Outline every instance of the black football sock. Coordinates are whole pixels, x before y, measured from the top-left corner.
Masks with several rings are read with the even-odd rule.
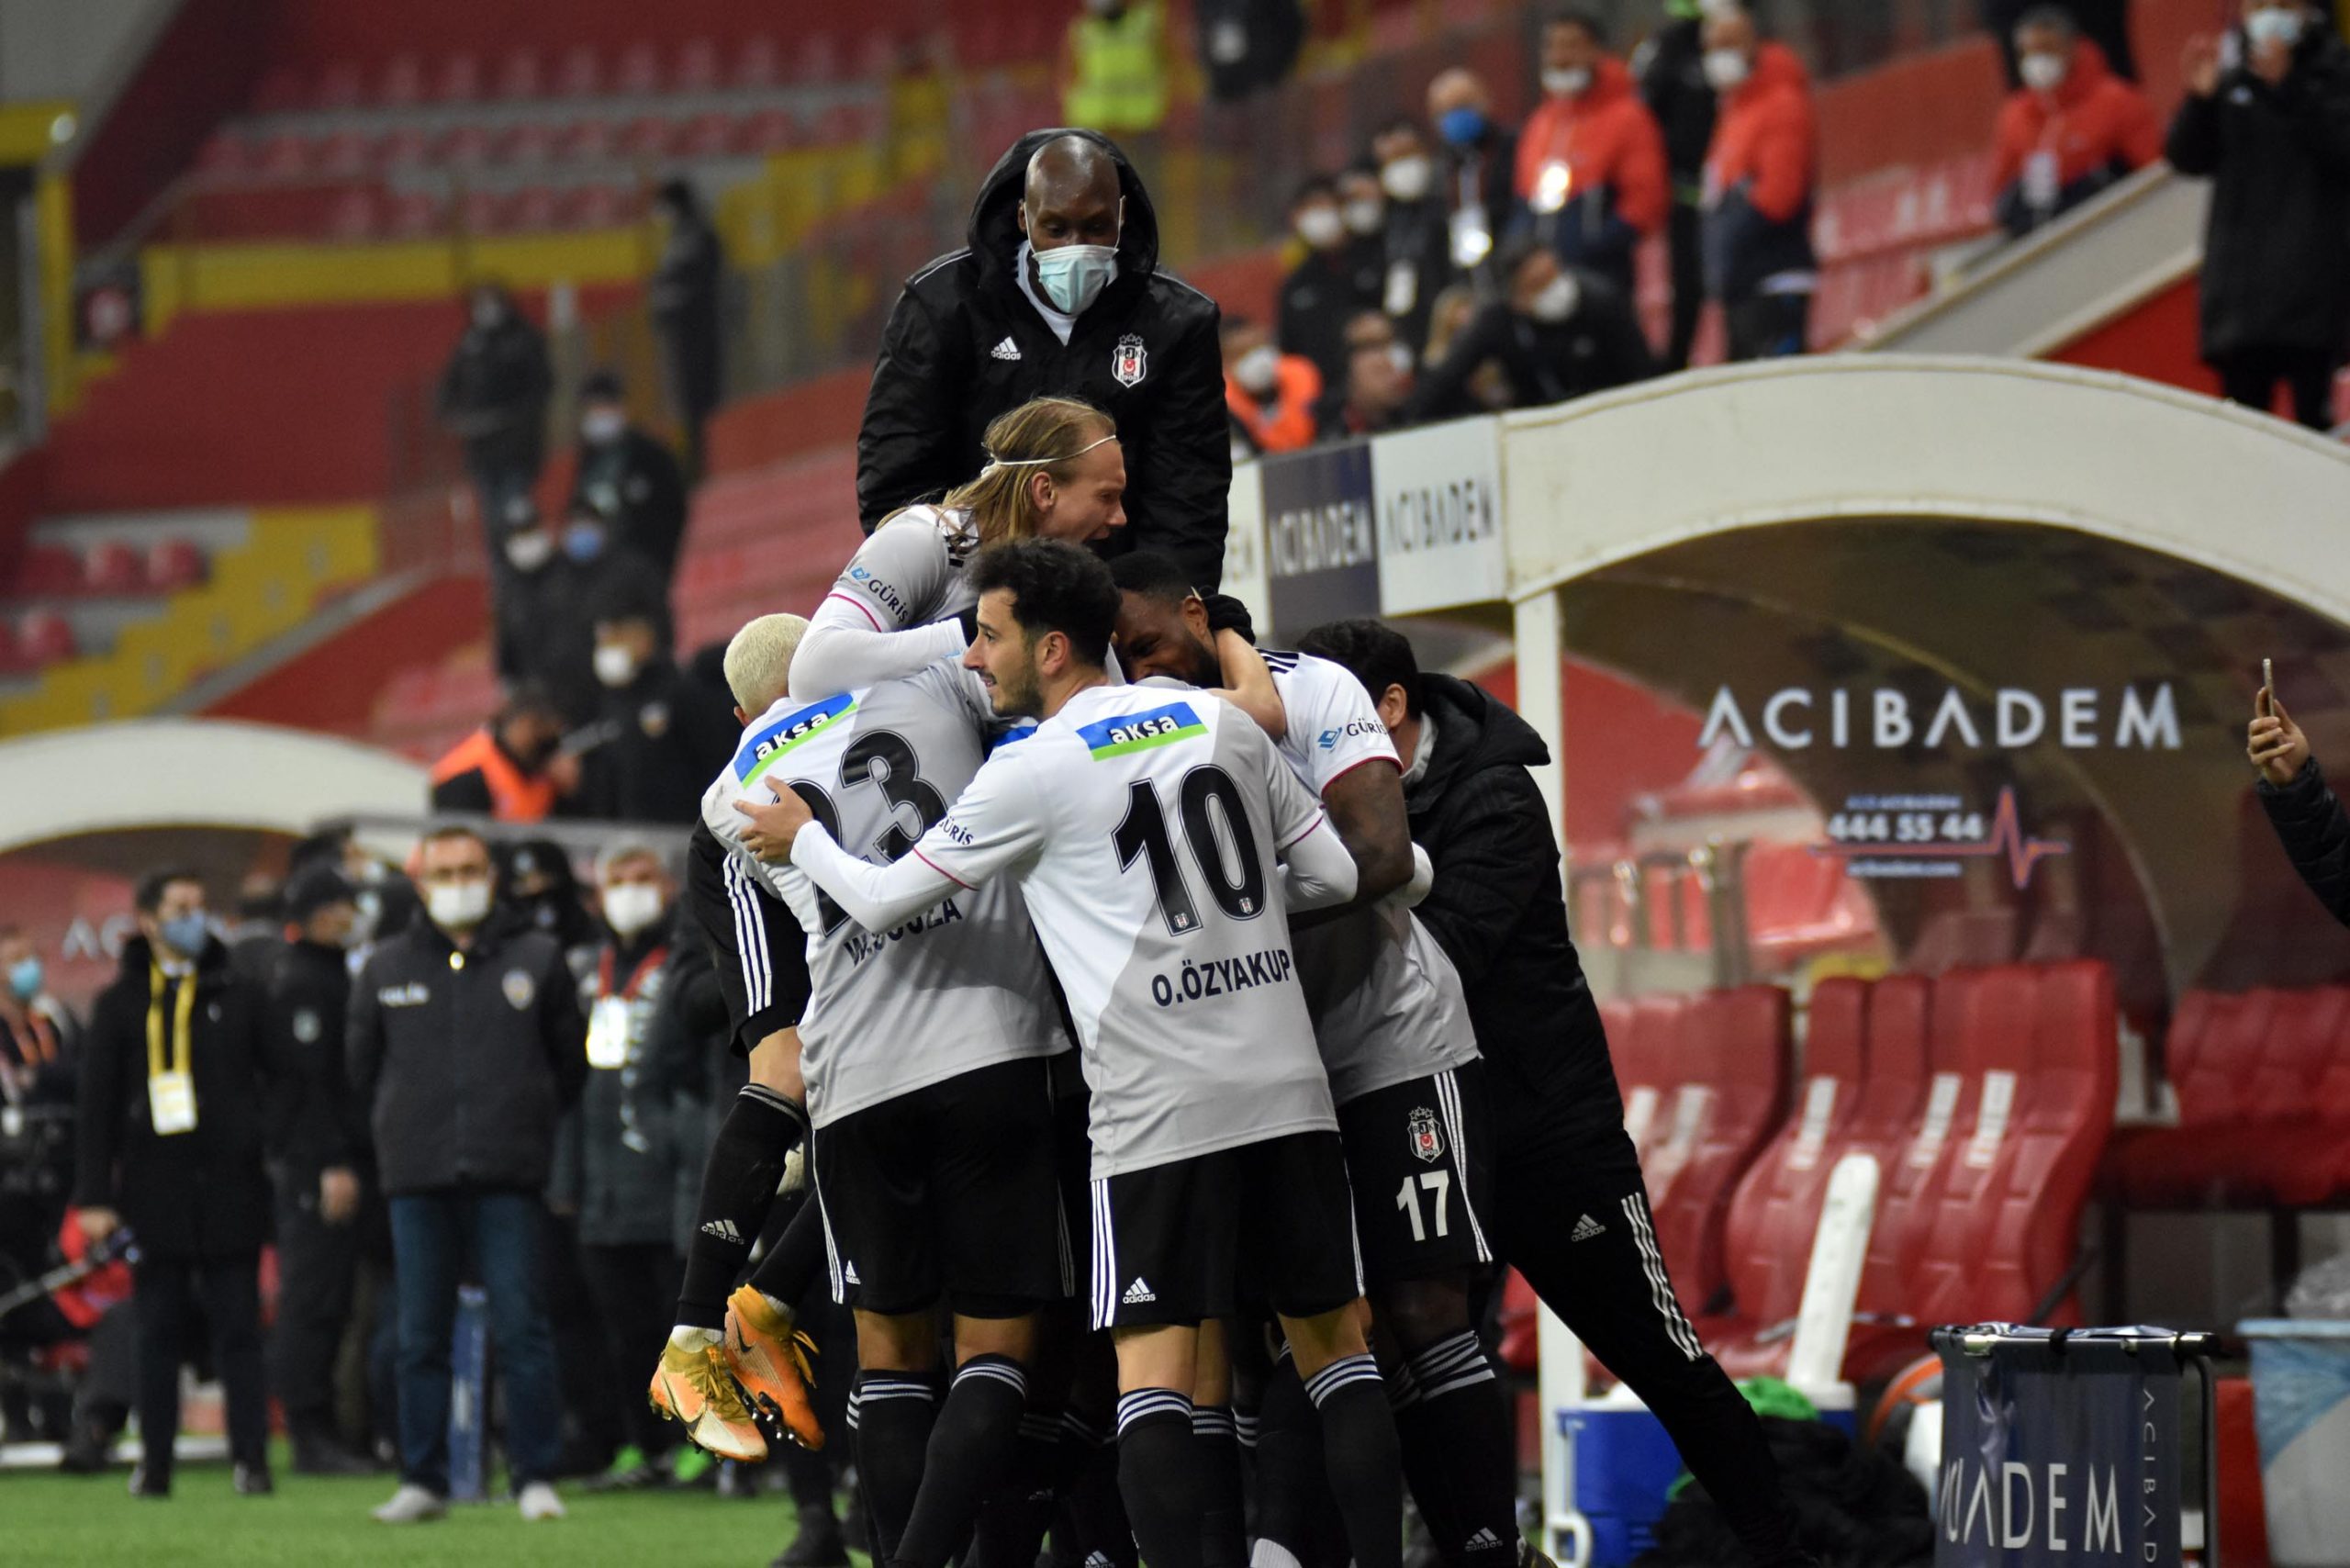
[[[928,1442],[937,1412],[936,1395],[929,1376],[869,1370],[859,1374],[853,1418],[856,1460],[874,1526],[874,1558],[884,1562],[895,1558],[919,1494]]]
[[[1005,1356],[976,1355],[958,1368],[929,1436],[919,1488],[910,1518],[890,1561],[905,1568],[943,1568],[972,1527],[980,1502],[1009,1472],[1017,1450],[1017,1436],[1026,1400],[1025,1372],[1019,1363]]]
[[[1367,1353],[1337,1360],[1305,1380],[1305,1388],[1320,1417],[1329,1484],[1344,1523],[1356,1568],[1402,1568],[1402,1489],[1400,1452],[1393,1418],[1375,1361]]]
[[[1483,1347],[1472,1330],[1463,1328],[1414,1353],[1399,1380],[1408,1390],[1395,1404],[1394,1417],[1416,1499],[1446,1562],[1453,1568],[1516,1568],[1518,1558],[1516,1438],[1505,1400]]]
[[[1203,1521],[1201,1476],[1188,1397],[1167,1389],[1143,1389],[1122,1394],[1118,1405],[1119,1489],[1125,1500],[1140,1556],[1150,1568],[1202,1568]]]
[[[1327,1489],[1321,1426],[1285,1346],[1265,1382],[1259,1410],[1256,1450],[1258,1513],[1256,1522],[1257,1553],[1275,1568],[1315,1562],[1315,1521]],[[1275,1548],[1281,1557],[1266,1557],[1267,1547]]]
[[[1204,1568],[1243,1568],[1248,1556],[1245,1513],[1237,1429],[1234,1413],[1228,1406],[1194,1406],[1192,1414],[1194,1450],[1200,1462],[1203,1512],[1203,1557]]]
[[[706,1164],[677,1307],[677,1325],[716,1330],[723,1327],[725,1299],[734,1286],[776,1194],[789,1150],[804,1139],[807,1125],[805,1111],[783,1096],[758,1084],[746,1084],[738,1093],[712,1143]]]
[[[764,1294],[783,1303],[799,1303],[824,1274],[827,1267],[827,1247],[820,1205],[802,1191],[791,1199],[800,1205],[775,1242],[752,1272],[749,1282]]]

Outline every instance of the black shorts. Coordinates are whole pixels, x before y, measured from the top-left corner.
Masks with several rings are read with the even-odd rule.
[[[1014,1317],[1072,1293],[1075,1279],[1058,1190],[1047,1059],[1027,1058],[979,1069],[848,1114],[818,1129],[813,1136],[813,1164],[834,1301],[890,1316],[923,1310],[946,1297],[957,1313],[981,1317]]]
[[[1350,1180],[1369,1219],[1359,1220],[1366,1277],[1372,1290],[1390,1282],[1486,1270],[1495,1259],[1483,1219],[1492,1168],[1482,1060],[1362,1094],[1337,1110]]]
[[[697,824],[689,842],[685,902],[688,916],[706,946],[726,1001],[731,1031],[730,1048],[745,1057],[761,1039],[799,1023],[811,991],[805,958],[806,934],[786,905],[727,850],[705,824]]]
[[[1340,1307],[1362,1294],[1360,1258],[1340,1139],[1336,1133],[1308,1131],[1096,1180],[1092,1182],[1091,1321],[1093,1327],[1195,1324],[1237,1311],[1246,1278],[1249,1293],[1286,1317],[1309,1317]]]
[[[1090,1092],[1083,1080],[1079,1052],[1073,1049],[1050,1058],[1055,1098],[1053,1109],[1055,1152],[1065,1231],[1071,1246],[1071,1282],[1089,1278],[1091,1263],[1090,1176],[1091,1151],[1090,1137]]]

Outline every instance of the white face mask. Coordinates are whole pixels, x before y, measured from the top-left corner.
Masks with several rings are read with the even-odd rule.
[[[445,930],[466,930],[477,925],[487,916],[491,902],[491,889],[487,880],[469,880],[453,883],[438,883],[426,889],[425,902],[428,913],[434,923]]]
[[[1540,73],[1540,83],[1543,92],[1553,96],[1571,96],[1580,95],[1588,89],[1592,81],[1592,72],[1584,67],[1561,69],[1546,69]]]
[[[486,298],[475,301],[471,308],[471,316],[474,325],[486,330],[496,328],[504,319],[504,306],[495,299]]]
[[[1360,198],[1345,203],[1342,209],[1344,222],[1348,231],[1356,235],[1368,236],[1381,231],[1384,218],[1383,202],[1370,198]]]
[[[2298,44],[2302,35],[2305,15],[2298,9],[2267,8],[2254,12],[2245,21],[2244,28],[2247,39],[2255,48],[2274,46],[2292,47]]]
[[[1279,359],[1278,352],[1270,345],[1259,345],[1242,356],[1235,364],[1234,378],[1242,388],[1253,396],[1261,397],[1274,389],[1277,378]]]
[[[1730,48],[1708,50],[1703,56],[1702,68],[1707,83],[1718,93],[1731,91],[1745,82],[1751,73],[1751,63],[1742,50]]]
[[[2030,53],[2022,56],[2019,62],[2018,70],[2020,78],[2026,87],[2035,92],[2045,93],[2054,90],[2065,79],[2067,63],[2064,56],[2049,53]]]
[[[609,688],[624,688],[633,679],[638,671],[638,662],[628,648],[616,644],[601,644],[596,648],[593,656],[593,669],[599,682]]]
[[[1317,206],[1300,211],[1295,220],[1296,232],[1311,248],[1323,249],[1336,245],[1344,239],[1345,231],[1343,221],[1336,207]]]
[[[582,436],[591,443],[603,443],[616,440],[626,431],[627,417],[623,410],[599,409],[585,414],[581,421]]]
[[[1408,375],[1414,370],[1414,358],[1413,352],[1409,345],[1401,342],[1389,343],[1387,352],[1392,364],[1400,374]]]
[[[1430,160],[1423,154],[1412,154],[1392,161],[1382,167],[1380,177],[1382,187],[1392,200],[1403,203],[1415,203],[1426,197],[1431,185],[1433,172]]]
[[[520,572],[534,572],[543,567],[552,557],[554,547],[554,541],[543,530],[534,530],[509,536],[505,544],[505,550],[510,563]]]
[[[1528,312],[1536,320],[1553,324],[1565,321],[1573,315],[1580,303],[1580,285],[1572,274],[1562,273],[1543,288],[1529,304]]]
[[[1118,265],[1115,246],[1069,245],[1034,252],[1043,293],[1055,308],[1070,317],[1081,315],[1117,275]]]
[[[602,903],[605,919],[618,936],[630,939],[656,923],[666,906],[660,889],[650,883],[632,883],[610,887],[604,891]]]

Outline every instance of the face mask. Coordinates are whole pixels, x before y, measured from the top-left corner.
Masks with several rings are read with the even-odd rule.
[[[1261,345],[1247,353],[1235,364],[1234,377],[1242,388],[1252,395],[1260,397],[1273,390],[1277,378],[1279,357],[1277,351],[1269,345]]]
[[[606,920],[616,935],[625,940],[652,926],[663,913],[665,903],[660,889],[653,884],[637,883],[616,886],[606,890],[602,902]]]
[[[1034,252],[1040,280],[1046,298],[1065,316],[1080,316],[1117,275],[1118,265],[1115,246],[1069,245]]]
[[[1388,345],[1388,354],[1391,362],[1399,374],[1409,375],[1414,368],[1414,354],[1409,345],[1400,341]]]
[[[1588,68],[1577,68],[1545,70],[1540,73],[1540,83],[1544,93],[1555,96],[1572,96],[1583,93],[1591,85],[1592,73]]]
[[[638,669],[637,660],[628,648],[615,644],[605,644],[597,646],[593,655],[593,668],[600,683],[610,688],[623,688],[634,678]]]
[[[518,570],[528,573],[539,570],[551,559],[554,547],[553,540],[543,531],[532,530],[527,532],[511,535],[506,543],[505,548],[509,560]]]
[[[593,523],[576,522],[565,526],[563,536],[563,548],[567,557],[575,563],[585,564],[593,561],[602,554],[605,543],[603,531]]]
[[[1485,132],[1488,124],[1484,111],[1473,106],[1463,106],[1445,112],[1438,120],[1438,132],[1447,143],[1455,147],[1467,147],[1476,142]]]
[[[1360,198],[1345,203],[1342,209],[1345,227],[1353,234],[1366,236],[1379,232],[1384,221],[1383,203],[1374,199]]]
[[[605,443],[617,440],[625,432],[627,422],[626,412],[620,410],[599,410],[583,415],[581,429],[584,439],[592,443]]]
[[[2300,40],[2305,18],[2301,11],[2272,8],[2254,12],[2246,20],[2244,27],[2247,39],[2255,48],[2278,46],[2291,48]]]
[[[1707,82],[1718,93],[1730,91],[1743,84],[1751,73],[1751,64],[1744,53],[1738,49],[1723,48],[1707,50],[1703,58],[1703,71]]]
[[[40,993],[45,977],[42,960],[38,956],[28,956],[10,967],[7,977],[10,991],[20,1002],[29,1002]]]
[[[194,959],[201,954],[208,938],[209,927],[206,914],[199,911],[158,923],[162,942],[180,957]]]
[[[1432,182],[1432,166],[1429,159],[1421,154],[1411,154],[1390,162],[1382,167],[1380,175],[1382,186],[1391,199],[1402,203],[1416,203],[1427,196]]]
[[[1580,286],[1571,274],[1561,274],[1545,287],[1529,304],[1528,312],[1536,320],[1553,324],[1564,321],[1573,315],[1580,302]]]
[[[1337,209],[1327,207],[1314,207],[1302,211],[1295,219],[1296,232],[1309,246],[1318,250],[1337,245],[1344,239],[1345,231],[1343,220]]]
[[[2066,74],[2066,62],[2063,56],[2045,53],[2034,53],[2022,56],[2019,62],[2019,76],[2025,86],[2034,92],[2044,93],[2053,91],[2064,81]]]
[[[471,309],[472,319],[475,326],[485,330],[494,329],[503,320],[505,312],[502,303],[494,299],[484,299],[476,301]]]
[[[491,903],[491,890],[487,880],[468,880],[455,883],[434,884],[427,889],[425,901],[428,913],[434,923],[445,930],[468,929],[478,924],[487,917]]]

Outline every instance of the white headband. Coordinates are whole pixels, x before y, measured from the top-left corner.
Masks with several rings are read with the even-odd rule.
[[[984,472],[1011,467],[1047,465],[1072,460],[1101,446],[1118,440],[1114,432],[1064,456],[1052,456],[1029,459],[1003,459],[988,453],[990,460]]]

